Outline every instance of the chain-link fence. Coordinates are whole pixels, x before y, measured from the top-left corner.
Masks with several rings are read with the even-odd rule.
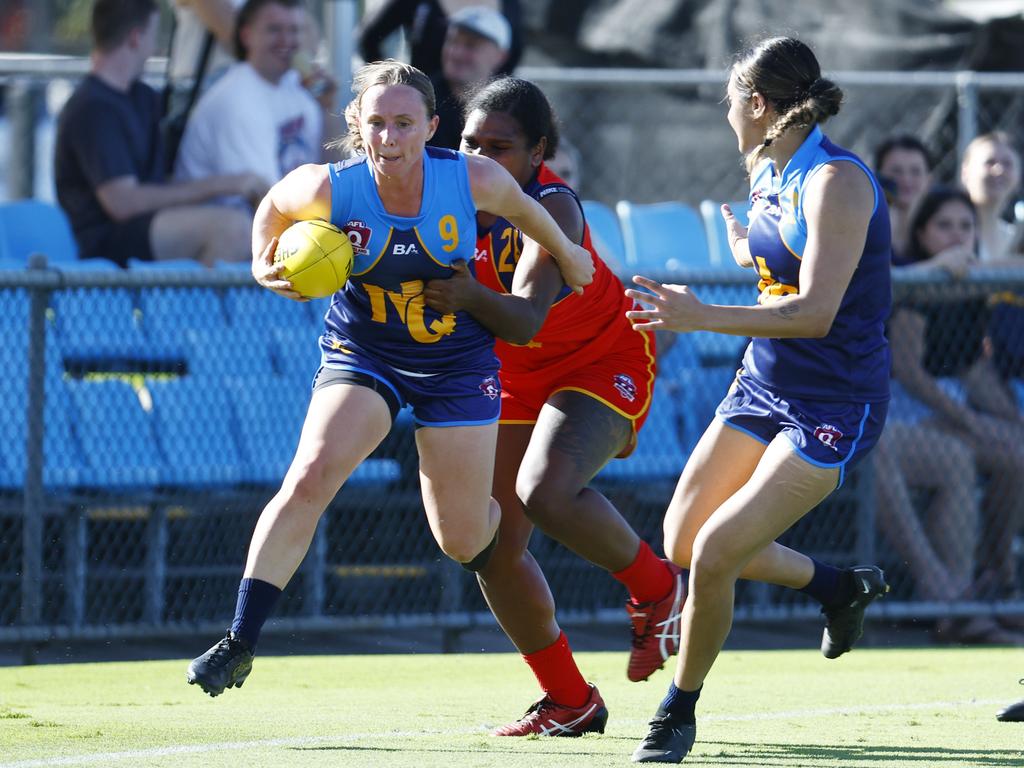
[[[564,135],[580,150],[582,165],[580,186],[585,197],[612,204],[621,199],[640,203],[677,199],[695,205],[704,199],[723,200],[745,199],[748,191],[742,161],[725,118],[725,73],[700,70],[637,70],[522,68],[521,75],[542,85],[559,115]],[[975,135],[999,129],[1007,132],[1024,148],[1024,74],[956,72],[829,72],[846,94],[841,113],[826,125],[827,134],[838,144],[856,152],[871,164],[875,147],[887,137],[901,132],[919,137],[934,153],[936,181],[956,182],[962,150]]]
[[[677,199],[695,205],[704,199],[735,200],[747,197],[745,176],[733,136],[725,121],[725,72],[699,70],[566,69],[522,67],[518,74],[542,85],[561,119],[563,135],[580,151],[582,196],[611,205],[622,199],[643,203]],[[936,181],[956,182],[962,149],[977,134],[1002,129],[1024,148],[1024,74],[957,72],[830,72],[847,96],[842,112],[826,126],[832,140],[857,152],[870,164],[874,148],[887,136],[902,132],[917,136],[934,152]],[[88,62],[80,58],[0,56],[0,84],[5,92],[6,115],[0,118],[0,176],[6,183],[8,199],[27,195],[53,200],[51,160],[54,118]],[[147,79],[157,86],[164,70],[162,60],[152,59],[147,66]]]
[[[0,394],[5,405],[0,414],[0,640],[222,629],[231,615],[249,538],[260,510],[276,490],[296,444],[318,358],[316,339],[325,305],[290,303],[256,287],[244,271],[46,270],[0,271]],[[880,562],[893,580],[894,593],[879,610],[892,615],[923,616],[1021,610],[1019,565],[1024,441],[1001,448],[1005,461],[984,457],[969,428],[939,419],[911,394],[915,385],[908,378],[891,408],[892,434],[832,497],[785,535],[785,543],[834,563]],[[473,578],[441,555],[422,517],[411,423],[400,417],[394,431],[340,492],[321,520],[313,545],[281,604],[274,627],[415,624],[458,628],[489,620]],[[662,514],[686,457],[730,382],[743,340],[694,334],[663,345],[656,399],[635,456],[611,464],[595,479],[644,537],[660,548]],[[918,315],[963,305],[962,335],[935,336],[937,361],[925,361],[941,386],[962,403],[974,396],[971,368],[950,363],[973,338],[985,351],[1022,345],[1013,297],[1024,281],[950,283],[931,278],[897,285],[901,307]],[[539,534],[532,541],[566,621],[623,621],[621,587],[605,574]],[[738,619],[809,615],[817,609],[795,591],[743,582],[737,596]],[[679,275],[708,300],[749,301],[752,294],[733,276],[711,282],[706,273]],[[1005,368],[1004,391],[1020,395],[1019,369]],[[1007,428],[1024,428],[1016,400],[1013,412],[993,419]]]

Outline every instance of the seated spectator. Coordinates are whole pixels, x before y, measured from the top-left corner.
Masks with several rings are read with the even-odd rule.
[[[193,182],[170,184],[164,182],[162,145],[159,132],[159,96],[140,80],[144,65],[156,48],[159,15],[155,0],[97,0],[91,17],[94,46],[91,70],[68,101],[58,119],[55,156],[57,198],[68,215],[83,258],[104,257],[124,265],[128,259],[196,259],[211,265],[214,260],[249,260],[249,219],[244,213],[196,204],[228,194],[258,199],[266,190],[262,180],[250,173],[211,177]]]
[[[972,140],[965,150],[961,166],[961,181],[977,211],[978,233],[978,256],[980,262],[987,265],[1006,264],[1021,264],[1021,228],[1005,218],[1019,190],[1021,178],[1021,158],[1007,134],[998,131],[979,136]]]
[[[201,97],[189,120],[176,163],[175,177],[184,180],[195,180],[223,174],[250,173],[260,177],[267,188],[299,165],[320,162],[322,158],[324,111],[330,108],[337,89],[332,80],[321,93],[319,103],[302,84],[299,72],[293,68],[293,61],[299,52],[300,35],[304,22],[303,0],[247,0],[240,10],[235,38],[236,54],[240,59]],[[221,201],[234,204],[245,201],[236,199]]]
[[[893,251],[899,258],[905,253],[909,239],[909,226],[918,204],[932,186],[932,160],[929,152],[922,142],[910,135],[896,135],[883,141],[875,150],[874,168],[887,193],[892,234]]]
[[[914,599],[942,602],[975,600],[975,579],[978,537],[980,532],[980,511],[975,492],[978,482],[973,450],[964,442],[950,434],[914,421],[910,414],[900,413],[898,396],[893,402],[885,430],[873,454],[874,484],[878,500],[877,525],[894,551],[904,560],[914,583]],[[969,644],[1024,644],[1024,639],[990,616],[940,619],[935,628],[936,640]],[[925,496],[924,506],[919,511],[917,497]]]
[[[511,40],[511,25],[501,13],[483,6],[470,6],[461,9],[450,16],[441,56],[442,62],[441,71],[430,78],[435,90],[436,112],[440,119],[438,127],[428,144],[439,147],[458,149],[461,142],[461,133],[464,122],[463,107],[473,91],[496,75],[507,58]]]
[[[457,11],[461,6],[478,4],[479,0],[473,0],[469,3],[452,0],[384,0],[375,10],[366,14],[362,21],[358,40],[360,56],[367,62],[388,58],[382,44],[386,38],[399,28],[403,30],[409,51],[411,65],[432,76],[441,71],[441,52],[448,26],[448,15]],[[521,0],[502,0],[492,4],[508,21],[511,27],[511,38],[508,55],[496,74],[511,74],[520,60],[523,48]]]
[[[889,323],[893,378],[924,413],[921,424],[960,441],[972,450],[976,469],[987,477],[983,505],[984,515],[976,558],[984,565],[973,591],[980,598],[1009,598],[1021,592],[1012,542],[1024,523],[1024,420],[993,415],[1001,394],[993,384],[992,368],[985,342],[987,321],[986,296],[959,298],[921,288],[895,308]],[[927,194],[912,222],[905,270],[940,268],[959,278],[972,262],[976,242],[976,218],[970,199],[960,190],[939,188]],[[900,417],[895,396],[891,419]]]

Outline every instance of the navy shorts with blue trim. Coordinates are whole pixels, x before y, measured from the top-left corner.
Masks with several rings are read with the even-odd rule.
[[[867,403],[849,403],[779,397],[741,369],[726,396],[717,408],[716,416],[730,426],[766,444],[781,434],[790,442],[798,455],[812,465],[840,470],[839,485],[843,482],[846,471],[867,455],[882,434],[889,402]]]
[[[389,365],[360,349],[340,346],[336,337],[323,335],[320,340],[323,368],[361,373],[383,384],[395,397],[400,407],[410,404],[416,427],[442,427],[486,425],[498,421],[501,405],[501,389],[497,368],[490,366],[429,374],[400,370]]]

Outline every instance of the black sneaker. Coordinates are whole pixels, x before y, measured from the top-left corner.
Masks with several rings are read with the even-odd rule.
[[[853,597],[848,601],[833,607],[822,607],[821,612],[826,616],[826,626],[822,636],[821,652],[827,659],[835,659],[850,650],[863,633],[863,623],[865,610],[872,601],[888,592],[889,587],[880,568],[873,566],[857,566],[846,570],[851,576],[855,592]]]
[[[1014,704],[1008,706],[996,714],[997,721],[1006,722],[1024,722],[1024,699]],[[1024,679],[1020,679],[1020,684],[1024,685]]]
[[[696,735],[696,725],[692,723],[682,723],[675,721],[661,708],[649,723],[650,731],[632,754],[632,763],[680,763],[693,747]]]
[[[187,672],[187,680],[189,684],[197,684],[212,697],[219,695],[227,688],[241,687],[251,671],[253,655],[248,645],[230,630],[225,637],[219,641],[205,653],[191,662]]]

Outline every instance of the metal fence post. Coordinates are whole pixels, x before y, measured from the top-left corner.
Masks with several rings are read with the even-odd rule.
[[[42,620],[42,569],[44,500],[43,495],[43,446],[44,428],[46,335],[45,320],[49,289],[41,286],[34,286],[27,289],[30,293],[27,397],[26,402],[26,469],[23,502],[23,526],[21,587],[22,597],[20,617],[22,625],[28,627],[39,626]],[[29,260],[29,269],[46,270],[46,257],[35,253]],[[27,645],[24,649],[24,659],[26,663],[34,662],[34,650]]]
[[[39,87],[28,79],[20,78],[12,81],[6,91],[8,113],[10,117],[10,140],[8,148],[9,165],[8,170],[8,194],[11,199],[31,198],[34,194],[35,164],[35,128],[37,109],[39,102]]]
[[[857,469],[855,494],[857,509],[856,513],[857,527],[855,546],[859,563],[874,563],[876,556],[876,511],[877,497],[875,492],[874,463],[869,459],[861,464]]]
[[[957,157],[958,165],[962,161],[967,144],[978,134],[978,86],[974,77],[974,72],[956,72],[957,106]]]

